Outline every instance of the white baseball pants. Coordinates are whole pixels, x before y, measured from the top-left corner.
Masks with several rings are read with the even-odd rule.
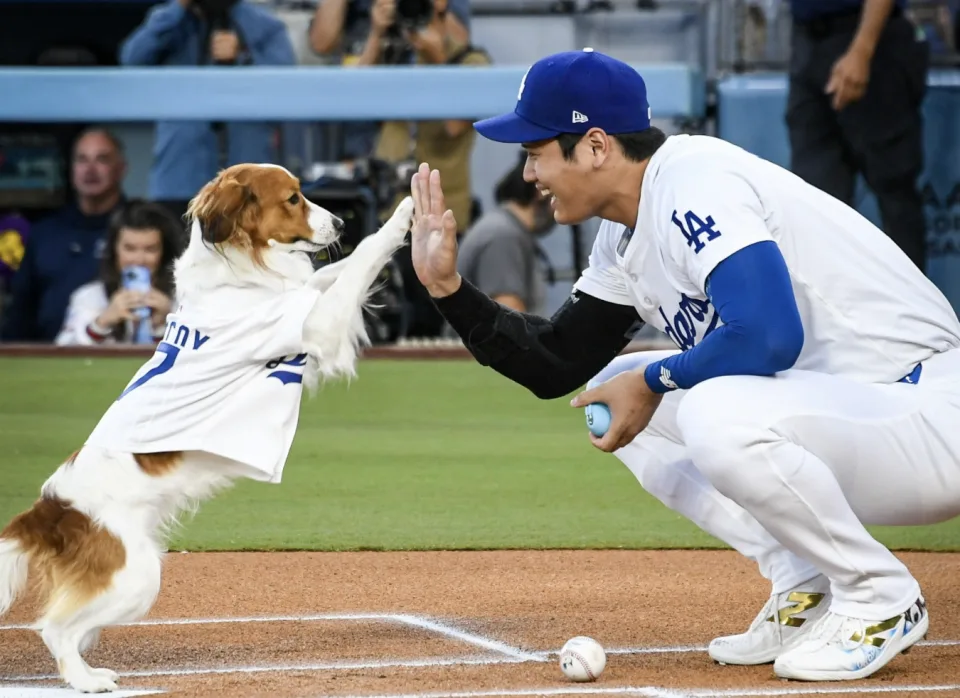
[[[883,620],[905,611],[918,597],[919,585],[903,564],[865,530],[864,525],[920,525],[945,521],[960,514],[960,350],[952,350],[924,362],[918,384],[863,384],[842,377],[792,369],[773,377],[733,376],[710,379],[686,391],[667,393],[648,427],[630,444],[615,453],[651,495],[758,564],[761,574],[770,580],[777,594],[821,572],[831,580],[832,611],[866,620]],[[618,357],[589,383],[592,387],[623,371],[635,369],[676,352],[639,352]]]

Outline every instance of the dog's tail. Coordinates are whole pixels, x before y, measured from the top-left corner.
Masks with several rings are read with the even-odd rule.
[[[6,529],[0,536],[0,615],[4,614],[15,601],[26,585],[28,576],[29,562],[29,557],[20,540],[15,537],[8,537]]]

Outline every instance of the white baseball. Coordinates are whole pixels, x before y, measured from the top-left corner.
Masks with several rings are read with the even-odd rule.
[[[577,636],[568,640],[561,650],[559,657],[560,667],[565,676],[574,681],[581,682],[587,682],[596,680],[604,670],[606,663],[606,655],[602,646],[595,640],[589,637]]]

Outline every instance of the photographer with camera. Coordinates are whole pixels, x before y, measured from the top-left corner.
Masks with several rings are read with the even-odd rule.
[[[408,31],[422,28],[434,18],[433,0],[320,0],[309,30],[310,47],[319,55],[337,57],[343,66],[396,65],[413,63],[417,57],[408,38]],[[381,124],[377,122],[351,122],[339,124],[342,136],[339,159],[345,161],[369,157],[373,149]],[[450,0],[442,18],[442,34],[465,46],[469,44],[470,14],[469,0]]]
[[[169,0],[151,8],[144,21],[121,45],[120,64],[127,66],[206,66],[295,65],[297,60],[285,25],[263,8],[245,0]],[[244,162],[276,162],[278,158],[275,142],[276,126],[268,123],[243,121],[222,123],[191,121],[172,121],[156,123],[154,153],[148,195],[153,200],[163,202],[178,215],[182,215],[190,198],[223,167]]]
[[[459,233],[463,234],[471,224],[474,211],[470,167],[476,133],[470,120],[447,119],[431,121],[391,121],[383,123],[374,150],[374,158],[393,163],[411,161],[415,163],[428,162],[443,173],[446,202],[462,226]],[[450,65],[477,66],[490,64],[490,59],[485,51],[461,40],[447,29],[447,0],[411,0],[411,4],[419,4],[419,16],[400,25],[399,34],[413,52],[415,63],[423,65]],[[443,333],[445,323],[421,285],[417,282],[410,257],[410,247],[398,251],[396,258],[402,274],[410,310],[409,335],[413,337],[437,337]]]

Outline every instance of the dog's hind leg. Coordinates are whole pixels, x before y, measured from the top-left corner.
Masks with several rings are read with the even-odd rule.
[[[76,690],[84,692],[98,692],[116,690],[117,673],[109,669],[90,668],[80,656],[84,646],[97,636],[102,628],[136,620],[143,617],[152,606],[159,591],[161,574],[160,557],[154,553],[146,551],[128,556],[126,565],[116,573],[110,586],[84,605],[71,610],[66,593],[55,599],[48,612],[39,624],[44,642],[55,658],[62,678]]]
[[[98,643],[101,629],[99,628],[95,628],[87,633],[80,641],[79,652],[83,655],[95,648]]]

